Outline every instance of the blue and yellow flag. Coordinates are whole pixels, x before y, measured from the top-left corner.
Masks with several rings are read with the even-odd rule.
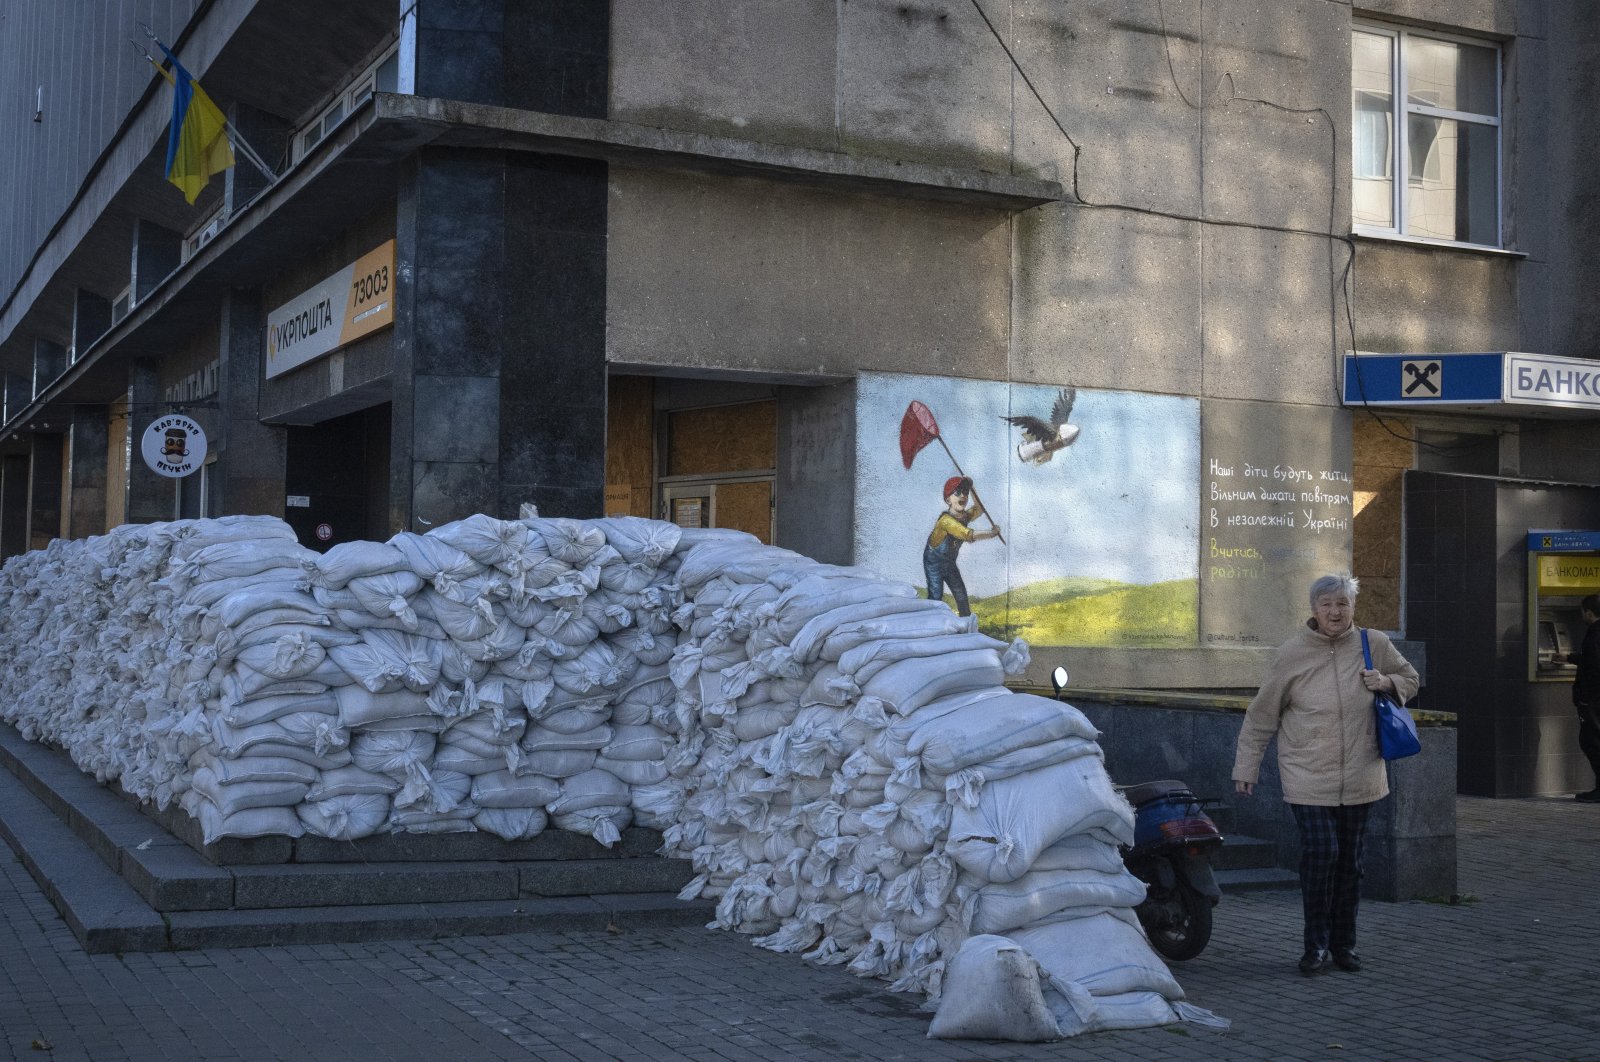
[[[192,205],[212,174],[221,172],[235,164],[235,158],[227,133],[225,116],[171,51],[158,40],[157,44],[170,61],[172,70],[158,65],[158,70],[175,88],[166,162],[166,178],[183,191],[188,202]]]

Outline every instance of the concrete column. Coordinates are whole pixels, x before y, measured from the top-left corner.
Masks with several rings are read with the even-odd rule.
[[[214,512],[228,514],[245,513],[284,516],[285,503],[286,429],[261,423],[258,419],[262,346],[265,318],[259,291],[232,290],[223,300],[220,333],[218,397],[220,403],[211,444],[219,455],[211,478],[212,488],[216,493]]]
[[[33,370],[31,391],[32,397],[37,398],[47,388],[60,377],[67,367],[67,348],[61,344],[42,338],[36,338],[34,342]]]
[[[501,515],[496,489],[499,477],[499,373],[509,330],[504,316],[510,295],[505,267],[505,162],[502,152],[423,152],[413,158],[402,175],[398,209],[395,357],[391,443],[391,526],[419,530],[481,511]]]
[[[181,262],[182,235],[143,219],[135,221],[131,266],[132,302],[134,306],[144,300],[152,290],[172,272]]]
[[[514,296],[506,304],[500,403],[501,511],[513,515],[522,501],[534,502],[543,514],[584,518],[603,516],[606,431],[605,309],[608,167],[602,162],[517,153],[509,158],[506,200],[507,282]]]
[[[109,422],[108,408],[103,406],[78,406],[73,409],[67,438],[64,537],[81,538],[104,533],[107,529],[107,501]]]
[[[416,0],[416,93],[420,95],[508,106],[551,113],[604,118],[608,107],[610,6],[608,0],[564,0],[560,3],[521,3],[492,0],[463,4],[456,0]]]
[[[284,121],[275,116],[239,103],[233,103],[229,108],[229,118],[239,135],[270,165],[276,166],[282,158],[292,131]],[[236,164],[224,172],[225,214],[230,216],[247,204],[269,183],[265,173],[236,149]]]
[[[28,511],[30,455],[25,453],[4,455],[0,460],[0,562],[28,551]]]
[[[129,371],[130,412],[128,426],[132,455],[128,471],[126,520],[132,524],[171,520],[175,511],[175,481],[158,475],[147,466],[140,455],[140,444],[144,431],[163,411],[154,360],[142,359],[131,364]]]
[[[62,476],[63,436],[52,434],[35,434],[32,438],[29,475],[28,540],[30,549],[42,549],[60,535],[62,508]]]
[[[100,336],[110,328],[112,321],[112,301],[80,288],[76,293],[74,308],[71,351],[71,361],[76,362]]]

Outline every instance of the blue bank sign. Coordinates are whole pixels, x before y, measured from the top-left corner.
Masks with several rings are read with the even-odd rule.
[[[1345,355],[1344,402],[1348,406],[1375,405],[1392,408],[1428,406],[1502,407],[1503,412],[1514,412],[1516,407],[1532,410],[1600,410],[1600,361],[1510,352],[1483,353],[1411,354],[1367,353]]]

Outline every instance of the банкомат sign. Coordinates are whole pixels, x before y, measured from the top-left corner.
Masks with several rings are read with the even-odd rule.
[[[267,323],[266,378],[275,377],[314,360],[393,322],[395,257],[395,241],[389,240],[332,276],[269,313]]]

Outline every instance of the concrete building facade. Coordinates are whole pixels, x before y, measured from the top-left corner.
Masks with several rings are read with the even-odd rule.
[[[1586,65],[1600,34],[1600,13],[1577,0],[1294,0],[1266,5],[1238,0],[584,0],[118,1],[83,10],[42,0],[0,2],[0,130],[13,162],[0,170],[1,555],[138,521],[243,512],[283,515],[311,546],[428,528],[472,513],[629,514],[740,528],[823,560],[867,564],[925,587],[927,541],[952,479],[968,478],[998,538],[967,543],[950,563],[985,629],[1029,638],[1040,675],[1060,661],[1086,686],[1227,689],[1253,687],[1322,570],[1353,570],[1364,582],[1361,619],[1427,647],[1425,706],[1459,713],[1462,790],[1495,795],[1588,789],[1563,673],[1538,637],[1572,638],[1572,585],[1537,596],[1527,532],[1600,528],[1600,455],[1591,408],[1571,393],[1455,395],[1459,355],[1527,353],[1573,382],[1594,352],[1596,107]],[[272,172],[240,159],[190,203],[164,177],[172,91],[133,47],[145,25],[174,50]],[[194,474],[168,479],[140,459],[149,425],[178,413],[204,428],[209,454]],[[1394,384],[1346,374],[1378,354],[1404,356]]]

